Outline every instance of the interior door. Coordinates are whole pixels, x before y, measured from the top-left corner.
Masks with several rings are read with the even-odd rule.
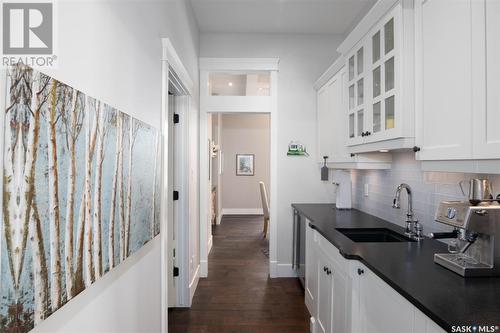
[[[178,233],[177,216],[177,209],[173,193],[177,184],[175,184],[176,179],[175,175],[176,173],[174,160],[176,155],[175,148],[175,127],[172,120],[170,121],[168,131],[168,143],[169,141],[167,164],[168,162],[168,182],[169,186],[168,191],[168,223],[168,242],[169,246],[168,255],[168,270],[169,274],[168,279],[168,307],[174,307],[178,305],[178,277],[174,276],[174,267],[178,267],[177,258],[177,238]],[[169,115],[169,119],[173,119],[176,106],[175,96],[169,92],[168,104]]]

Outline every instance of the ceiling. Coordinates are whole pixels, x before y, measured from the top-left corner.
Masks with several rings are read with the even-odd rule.
[[[340,34],[344,35],[366,14],[377,0],[190,0],[201,32],[232,33],[283,33]]]

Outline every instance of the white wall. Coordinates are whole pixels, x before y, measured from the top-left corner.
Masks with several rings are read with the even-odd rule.
[[[46,73],[139,119],[154,126],[159,126],[161,110],[161,37],[169,37],[198,88],[198,32],[192,11],[183,0],[152,1],[68,1],[59,1],[58,53],[59,68]],[[160,240],[157,236],[154,240],[47,319],[36,328],[34,332],[72,332],[76,331],[99,332],[160,332],[161,301],[160,288]],[[197,167],[198,99],[196,94],[191,117],[192,132],[195,137],[191,143],[193,189],[197,189],[198,175]],[[198,230],[197,214],[193,215],[192,225]],[[197,205],[197,191],[193,190],[194,202]],[[197,254],[197,248],[192,248],[193,252]]]
[[[259,182],[263,181],[269,189],[270,183],[270,118],[269,114],[226,114],[222,115],[221,132],[221,147],[224,154],[224,164],[222,178],[222,205],[223,213],[232,211],[236,213],[246,209],[254,211],[262,210],[262,206],[260,194]],[[236,176],[236,154],[254,154],[254,176]]]
[[[313,83],[338,55],[336,49],[342,40],[342,36],[332,35],[241,34],[202,34],[200,38],[200,57],[279,57],[278,92],[278,154],[277,166],[279,171],[277,180],[278,202],[270,205],[278,210],[277,233],[278,254],[277,252],[278,275],[291,275],[292,249],[292,212],[290,204],[294,202],[334,202],[334,188],[329,184],[323,184],[319,181],[320,177],[319,168],[316,164],[316,98]],[[287,157],[286,153],[289,140],[301,140],[310,151],[311,157]]]
[[[352,170],[353,190],[353,204],[356,208],[404,227],[405,223],[407,207],[407,197],[405,191],[401,196],[401,209],[392,209],[392,202],[396,188],[401,183],[406,183],[410,185],[413,191],[413,204],[415,216],[423,225],[425,234],[436,231],[447,230],[445,226],[434,221],[434,216],[439,202],[446,200],[465,200],[457,183],[461,180],[467,180],[471,178],[489,178],[493,183],[493,191],[495,195],[500,193],[500,175],[468,174],[459,173],[425,172],[421,171],[421,163],[415,160],[414,153],[393,153],[392,170]],[[369,184],[369,196],[364,196],[364,184]]]

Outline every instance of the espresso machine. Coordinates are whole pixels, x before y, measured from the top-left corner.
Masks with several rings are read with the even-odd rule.
[[[434,262],[464,277],[481,276],[500,276],[500,203],[491,199],[478,203],[467,201],[445,201],[440,203],[436,212],[435,221],[454,227],[452,232],[431,234],[431,238],[451,238],[448,247],[448,253],[438,253],[434,255]]]

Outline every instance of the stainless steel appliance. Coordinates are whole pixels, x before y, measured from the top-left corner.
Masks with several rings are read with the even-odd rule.
[[[306,236],[306,219],[299,214],[295,209],[294,211],[294,222],[293,245],[293,268],[297,275],[303,287],[305,286],[305,258]]]
[[[439,264],[456,273],[466,277],[471,276],[500,276],[500,204],[494,201],[483,202],[478,205],[472,205],[468,202],[462,201],[445,201],[440,203],[436,213],[435,221],[454,227],[454,231],[447,233],[435,233],[430,236],[434,238],[453,238],[448,247],[448,253],[438,253],[434,255],[434,261]]]
[[[487,179],[480,179],[474,178],[470,179],[467,194],[464,189],[464,185],[465,181],[459,181],[460,188],[464,196],[468,197],[469,201],[472,205],[476,205],[485,200],[489,200],[493,198],[492,195],[492,189],[491,185]]]

